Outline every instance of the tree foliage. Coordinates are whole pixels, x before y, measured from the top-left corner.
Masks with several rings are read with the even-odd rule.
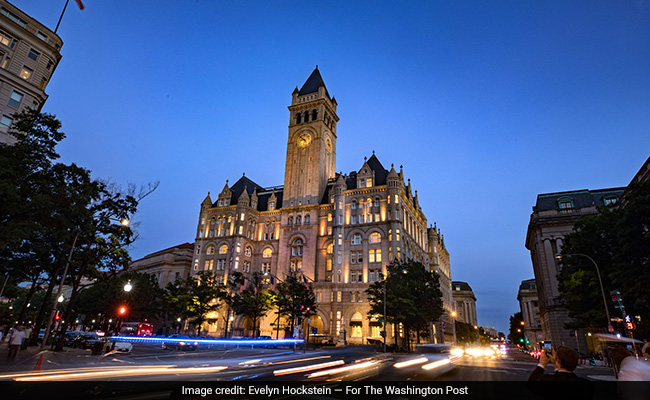
[[[259,336],[258,331],[259,320],[271,309],[273,303],[274,297],[273,293],[264,288],[264,279],[261,272],[254,272],[245,284],[242,292],[235,295],[233,299],[233,310],[238,314],[242,315],[251,319],[253,323],[253,337]]]
[[[525,343],[525,335],[523,327],[522,322],[524,322],[522,312],[515,312],[509,319],[510,324],[509,329],[508,339],[514,344],[520,344]]]
[[[302,275],[294,272],[287,275],[284,281],[277,284],[275,291],[276,295],[275,303],[280,315],[286,317],[290,322],[290,331],[293,335],[294,326],[300,322],[303,318],[316,314],[317,306],[315,294],[311,286],[306,282]]]
[[[373,283],[366,291],[369,297],[370,305],[369,317],[384,316],[384,284],[386,289],[386,307],[387,321],[395,325],[401,323],[405,326],[407,341],[407,347],[410,347],[410,332],[427,329],[430,324],[438,320],[444,311],[442,305],[442,293],[439,287],[439,277],[436,272],[427,270],[424,265],[419,262],[409,260],[404,262],[394,261],[387,268],[387,275],[386,280]]]
[[[611,317],[622,317],[620,310],[613,307],[609,294],[610,291],[617,290],[621,292],[627,314],[636,320],[639,335],[647,338],[650,334],[650,292],[647,288],[647,282],[650,282],[650,181],[631,185],[621,202],[609,207],[600,207],[600,214],[581,217],[574,226],[574,231],[565,236],[565,241],[562,251],[562,268],[558,275],[559,287],[561,298],[573,321],[565,326],[570,329],[581,328],[595,328],[606,329],[607,324],[604,304],[595,266],[587,257],[571,254],[586,254],[597,263],[602,279],[608,309]],[[623,326],[614,324],[618,331],[623,331]]]

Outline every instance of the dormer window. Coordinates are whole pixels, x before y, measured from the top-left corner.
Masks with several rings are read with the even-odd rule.
[[[372,178],[366,178],[366,187],[372,187],[372,185],[373,187]]]
[[[275,202],[269,202],[269,206],[268,207],[269,211],[275,210]]]
[[[618,197],[614,196],[606,196],[608,197],[604,197],[603,200],[604,205],[609,206],[614,204],[618,201]]]
[[[558,208],[561,210],[568,209],[570,209],[574,207],[573,199],[570,197],[562,197],[557,200],[558,204]]]

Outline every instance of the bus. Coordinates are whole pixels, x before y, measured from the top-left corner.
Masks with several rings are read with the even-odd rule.
[[[127,336],[152,336],[153,328],[153,324],[145,322],[122,322],[120,329],[120,335]]]

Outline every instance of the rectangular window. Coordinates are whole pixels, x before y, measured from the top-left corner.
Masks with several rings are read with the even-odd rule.
[[[382,260],[381,249],[376,249],[375,253],[376,257],[376,262],[381,262]]]
[[[351,216],[351,224],[357,224],[357,217],[358,216],[355,215]]]
[[[360,225],[362,223],[364,223],[364,217],[366,217],[362,214],[363,215],[359,215],[359,221]]]
[[[23,97],[23,95],[15,91],[13,91],[8,104],[9,106],[14,108],[18,108]]]
[[[243,233],[243,226],[239,226],[239,231],[238,231],[241,236]]]
[[[20,26],[24,28],[26,27],[27,23],[23,20],[3,7],[3,8],[0,9],[0,14],[4,15],[11,20],[16,23]]]
[[[24,66],[19,75],[19,76],[25,80],[28,80],[31,76],[33,72],[34,71],[29,68],[25,67]]]
[[[317,302],[322,302],[322,292],[317,292]]]
[[[341,199],[338,204],[338,209],[343,209],[343,202]]]
[[[0,32],[0,43],[1,43],[9,48],[12,42],[12,38],[2,32]]]
[[[372,178],[367,178],[366,181],[366,187],[372,187]]]
[[[375,251],[376,250],[373,249],[369,250],[369,261],[370,263],[374,263],[375,261]]]
[[[338,234],[338,245],[342,245],[342,234]]]
[[[399,200],[398,195],[394,195],[394,203],[397,204],[399,203]]]
[[[244,213],[241,213],[240,216],[240,221],[244,221]]]
[[[330,226],[329,225],[327,229],[328,231],[328,235],[332,235],[332,227]]]
[[[375,221],[378,222],[380,221],[380,215],[379,213],[375,213]]]
[[[363,179],[359,179],[359,188],[364,188],[365,186],[365,181]]]
[[[9,64],[10,58],[9,57],[5,58],[2,62],[2,66],[1,64],[2,69],[6,69]]]
[[[354,302],[355,300],[355,293],[353,292],[349,292],[349,300],[350,302]]]
[[[350,261],[353,265],[354,264],[356,263],[356,252],[351,252],[350,255]]]
[[[363,251],[362,253],[361,251],[357,253],[357,263],[362,264],[363,262]]]
[[[398,228],[396,231],[396,241],[400,241],[400,231]]]
[[[2,117],[0,120],[0,125],[8,129],[10,126],[12,122],[12,119],[6,116],[2,116]]]
[[[36,36],[40,39],[40,40],[45,41],[47,40],[47,36],[42,33],[43,32],[38,31]]]
[[[334,291],[329,292],[331,293],[330,300],[332,303],[334,300]]]
[[[350,274],[350,283],[356,283],[357,281],[357,276],[356,271],[351,271]]]
[[[343,224],[343,217],[341,214],[339,217],[339,224]]]
[[[28,54],[28,58],[33,59],[31,60],[37,61],[38,57],[41,54],[39,53],[33,49],[30,49],[29,53]]]
[[[203,268],[207,271],[211,271],[213,268],[213,260],[206,260],[205,263],[205,268]]]
[[[327,260],[326,266],[326,270],[328,271],[332,271],[332,260],[333,259],[329,258]]]
[[[342,293],[341,291],[337,291],[337,302],[341,302],[342,300]]]
[[[194,267],[193,267],[195,271],[198,270],[198,265],[199,261],[200,260],[196,259],[194,261]]]

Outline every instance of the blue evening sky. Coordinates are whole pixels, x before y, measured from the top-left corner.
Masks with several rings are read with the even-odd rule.
[[[46,91],[50,97],[43,109],[61,119],[67,137],[59,147],[63,162],[75,162],[92,170],[96,178],[110,178],[123,185],[161,180],[159,190],[142,202],[136,218],[141,236],[132,252],[134,259],[170,246],[194,240],[200,204],[209,190],[216,196],[228,178],[232,184],[244,173],[262,186],[283,185],[291,91],[302,85],[316,65],[339,104],[337,171],[358,170],[373,150],[385,167],[404,165],[405,177],[410,178],[429,223],[437,222],[451,256],[452,279],[468,282],[476,294],[479,323],[507,332],[509,316],[520,309],[516,297],[520,281],[534,277],[529,253],[524,247],[527,225],[538,193],[626,186],[650,154],[650,3],[646,1],[501,1],[497,2],[437,1],[164,1],[86,1],[83,12],[71,1],[59,29],[63,57]],[[54,30],[65,0],[13,0],[16,6]]]

